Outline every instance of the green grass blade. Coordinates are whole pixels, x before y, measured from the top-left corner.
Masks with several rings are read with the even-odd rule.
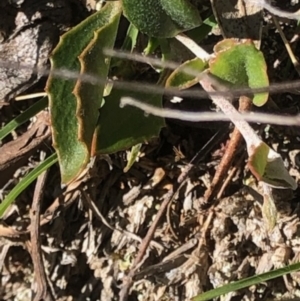
[[[44,161],[31,171],[13,188],[0,205],[0,218],[2,217],[6,210],[12,203],[20,193],[21,193],[38,177],[41,173],[49,168],[55,163],[57,162],[57,155],[58,154],[54,153]]]
[[[128,28],[127,33],[122,46],[121,49],[125,51],[129,51],[132,52],[136,46],[138,34],[139,32],[137,28],[136,28],[131,22]]]
[[[240,280],[223,286],[206,292],[193,298],[193,301],[203,301],[212,299],[231,292],[267,281],[296,271],[300,270],[300,263],[297,263],[278,269],[265,273]]]
[[[48,97],[44,97],[38,101],[18,116],[5,125],[0,131],[0,141],[4,138],[19,126],[27,121],[41,111],[47,107],[48,103]]]

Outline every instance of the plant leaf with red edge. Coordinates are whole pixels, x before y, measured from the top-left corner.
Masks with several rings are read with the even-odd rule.
[[[61,172],[62,182],[67,183],[75,179],[83,170],[89,161],[90,157],[90,153],[85,143],[79,140],[79,124],[77,116],[78,100],[73,92],[76,82],[74,79],[62,79],[50,74],[47,84],[46,90],[48,94],[51,113],[51,121],[53,141],[53,145],[57,153]],[[94,36],[94,32],[110,23],[113,17],[119,13],[121,3],[113,1],[108,3],[98,12],[89,17],[62,36],[50,59],[52,70],[59,70],[63,69],[80,72],[80,65],[78,57],[90,43]]]
[[[199,72],[199,74],[208,66],[207,63],[202,60],[198,58],[196,58],[185,62],[171,73],[166,82],[166,87],[176,87],[180,89],[185,89],[189,88],[194,85],[199,83],[199,79],[196,77],[192,75],[187,74],[184,70],[186,68]]]
[[[92,74],[96,75],[102,79],[106,79],[109,71],[110,63],[110,58],[103,54],[103,48],[109,49],[113,48],[117,33],[119,21],[121,14],[121,6],[119,6],[111,16],[109,22],[101,27],[94,33],[94,37],[84,50],[78,57],[81,65],[81,74]],[[85,82],[79,80],[76,85],[73,92],[78,101],[76,113],[79,122],[78,137],[79,141],[83,142],[90,153],[94,133],[99,116],[99,111],[103,101],[103,95],[105,86],[105,82],[96,84]]]

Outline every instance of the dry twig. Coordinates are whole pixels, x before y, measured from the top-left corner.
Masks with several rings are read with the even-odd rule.
[[[177,190],[174,195],[172,190],[168,192],[163,202],[162,203],[160,208],[156,216],[140,246],[139,252],[138,253],[135,259],[131,269],[127,276],[123,281],[123,285],[119,293],[120,301],[124,301],[127,300],[129,293],[130,287],[132,286],[133,282],[133,277],[135,273],[135,271],[139,268],[140,264],[141,263],[152,238],[160,220],[166,210],[168,205],[173,199],[177,194],[180,188],[181,188],[181,184]]]
[[[39,176],[36,184],[31,211],[30,210],[31,226],[31,232],[30,230],[31,238],[31,255],[33,263],[35,275],[36,293],[33,300],[36,301],[42,300],[47,301],[53,301],[54,299],[48,285],[47,281],[47,277],[45,272],[41,250],[40,235],[40,212],[41,202],[43,198],[44,188],[47,172],[45,172]]]
[[[222,158],[219,164],[213,179],[210,187],[206,191],[204,195],[204,200],[206,204],[210,203],[216,195],[220,189],[235,156],[242,141],[242,136],[238,129],[235,127],[233,131],[230,139],[226,147],[225,153]],[[239,110],[241,112],[245,112],[250,110],[252,102],[247,96],[240,97]]]

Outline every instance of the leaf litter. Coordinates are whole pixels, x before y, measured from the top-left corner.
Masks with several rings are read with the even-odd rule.
[[[245,166],[244,160],[240,161],[230,184],[224,194],[212,208],[204,209],[202,197],[209,186],[216,167],[223,155],[224,149],[220,143],[212,140],[211,152],[207,153],[205,144],[217,130],[210,128],[197,128],[179,125],[173,121],[168,121],[168,128],[163,130],[159,140],[154,140],[142,146],[138,160],[127,173],[123,173],[127,157],[125,152],[114,154],[109,160],[104,157],[98,158],[80,179],[64,189],[60,189],[59,173],[56,167],[51,169],[44,187],[41,221],[41,247],[51,292],[56,300],[118,300],[118,293],[122,281],[131,268],[143,238],[164,201],[169,195],[169,191],[176,191],[179,185],[177,179],[181,177],[195,153],[202,149],[203,156],[190,170],[158,226],[138,270],[133,278],[132,297],[144,300],[188,300],[199,293],[232,281],[298,261],[299,255],[299,191],[293,193],[289,190],[278,190],[273,193],[278,211],[277,223],[272,231],[267,232],[261,213],[262,199],[258,187]],[[15,202],[16,209],[6,216],[1,241],[1,300],[30,300],[33,275],[32,270],[30,240],[27,234],[30,228],[28,207],[34,191],[28,190]],[[269,127],[258,129],[266,142],[281,154],[292,175],[299,184],[299,127]],[[233,293],[225,300],[266,300],[270,297],[294,297],[299,295],[299,275],[294,274]],[[281,113],[299,110],[299,103],[293,94],[279,94],[268,110]],[[33,155],[30,159],[33,165],[39,161],[39,156]],[[181,155],[175,154],[173,145],[180,150]],[[286,106],[286,98],[294,100]],[[10,189],[11,184],[4,188],[4,192]],[[209,216],[211,225],[206,224]],[[277,53],[283,49],[278,46]]]

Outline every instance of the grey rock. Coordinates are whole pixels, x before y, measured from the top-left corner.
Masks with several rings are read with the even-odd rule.
[[[72,1],[62,0],[26,0],[22,1],[1,1],[0,6],[0,101],[9,101],[17,95],[23,92],[35,83],[42,77],[44,68],[47,66],[49,55],[58,42],[60,33],[68,28],[72,25]]]

